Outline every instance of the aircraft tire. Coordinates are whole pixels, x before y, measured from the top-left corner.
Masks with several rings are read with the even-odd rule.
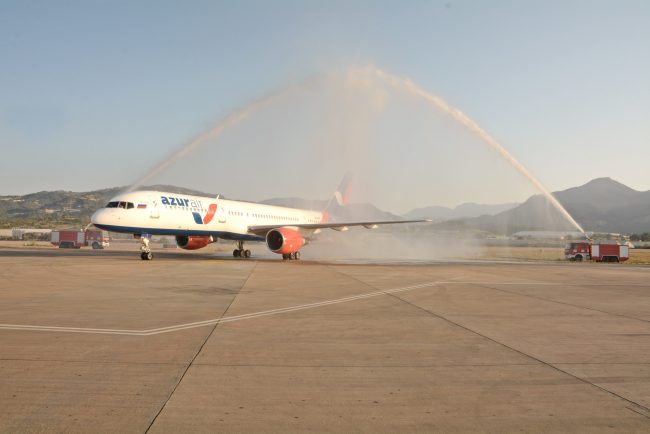
[[[153,255],[152,252],[142,252],[141,255],[141,259],[144,260],[151,260],[153,259]]]

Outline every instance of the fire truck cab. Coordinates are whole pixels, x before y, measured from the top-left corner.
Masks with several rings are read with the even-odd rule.
[[[565,249],[565,258],[572,261],[576,261],[591,260],[591,243],[586,241],[583,242],[574,242],[566,244]]]

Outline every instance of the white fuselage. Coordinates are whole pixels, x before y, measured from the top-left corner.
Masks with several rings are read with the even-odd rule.
[[[137,191],[118,195],[111,200],[107,206],[95,212],[91,219],[92,223],[99,228],[115,232],[142,234],[184,236],[211,236],[217,238],[240,240],[263,241],[264,238],[249,231],[249,227],[263,226],[267,225],[284,226],[321,223],[323,219],[322,212],[206,197],[155,191]]]

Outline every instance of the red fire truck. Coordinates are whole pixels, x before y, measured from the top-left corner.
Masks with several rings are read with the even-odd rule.
[[[599,262],[622,262],[629,259],[629,246],[620,244],[594,243],[586,241],[568,243],[565,247],[565,259],[573,261],[593,260]]]
[[[51,243],[61,248],[78,248],[91,246],[94,249],[102,249],[109,246],[109,239],[108,232],[99,230],[73,230],[60,230],[52,231],[51,236]]]

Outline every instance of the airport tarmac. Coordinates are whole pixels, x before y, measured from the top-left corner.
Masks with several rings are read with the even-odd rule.
[[[153,261],[142,261],[134,251],[77,251],[52,249],[0,248],[0,432],[118,432],[122,433],[215,432],[627,432],[650,432],[650,267],[613,264],[461,262],[399,263],[284,261],[268,257],[245,260],[197,252],[159,252]]]

